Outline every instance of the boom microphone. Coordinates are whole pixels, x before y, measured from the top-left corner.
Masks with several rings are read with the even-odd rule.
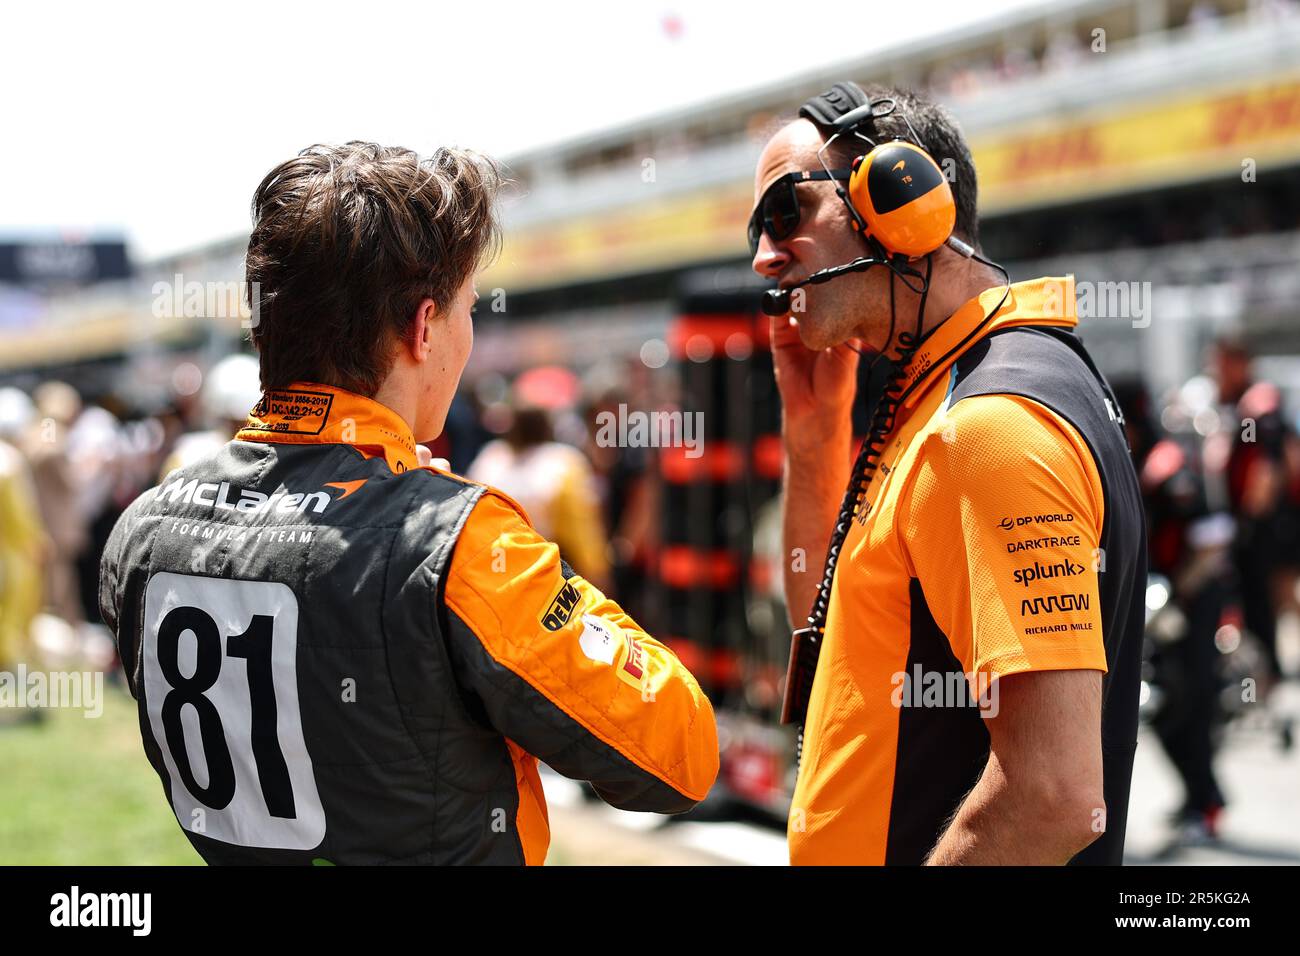
[[[921,274],[907,266],[905,257],[898,256],[892,263],[889,259],[861,257],[849,263],[821,270],[783,289],[768,290],[763,293],[761,309],[765,315],[777,317],[787,314],[790,309],[790,295],[795,289],[812,284],[821,284],[846,273],[865,271],[876,265],[890,266],[897,273],[919,276]],[[985,260],[976,255],[974,248],[954,235],[949,237],[945,244],[964,258],[974,258],[989,265]]]
[[[875,265],[888,265],[888,260],[870,257],[861,257],[851,262],[838,266],[826,268],[792,284],[788,288],[767,290],[763,294],[761,308],[765,315],[777,317],[787,314],[790,310],[790,294],[796,289],[807,285],[824,283],[838,276],[852,272],[866,271]]]

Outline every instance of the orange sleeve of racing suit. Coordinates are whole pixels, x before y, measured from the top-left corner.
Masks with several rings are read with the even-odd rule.
[[[455,547],[445,582],[448,642],[459,682],[480,700],[492,726],[529,754],[568,777],[590,781],[605,802],[624,809],[682,813],[704,798],[718,773],[719,759],[713,708],[692,675],[666,647],[646,634],[619,606],[567,566],[555,545],[540,537],[515,503],[489,489],[473,508]]]
[[[899,525],[910,530],[903,549],[935,618],[967,674],[984,673],[990,678],[1025,671],[1073,669],[1106,670],[1097,575],[1105,560],[1098,547],[1104,515],[1100,480],[1089,446],[1069,423],[1035,401],[1015,396],[993,395],[968,398],[948,409],[944,420],[925,440],[913,482],[902,503]]]

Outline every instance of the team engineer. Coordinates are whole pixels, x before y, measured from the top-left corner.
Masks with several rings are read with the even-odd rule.
[[[1121,862],[1136,730],[1146,545],[1139,491],[1113,396],[1076,337],[1072,276],[1012,283],[979,253],[975,170],[961,132],[945,111],[907,91],[842,84],[813,99],[767,143],[758,162],[750,234],[754,270],[778,285],[769,295],[775,368],[783,404],[785,585],[792,618],[813,610],[795,645],[788,702],[790,721],[803,724],[801,765],[788,823],[792,863],[1043,864]],[[860,350],[895,361],[866,449],[853,461],[851,421]],[[833,576],[820,574],[830,550]]]

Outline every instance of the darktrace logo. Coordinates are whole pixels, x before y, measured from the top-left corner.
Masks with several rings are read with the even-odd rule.
[[[1045,565],[1036,561],[1029,567],[1018,569],[1013,573],[1013,581],[1027,587],[1035,581],[1053,578],[1074,576],[1081,573],[1085,570],[1084,566],[1067,559],[1061,562]]]
[[[1066,536],[1048,536],[1020,541],[1007,542],[1006,549],[1010,555],[1021,551],[1029,550],[1050,549],[1080,546],[1080,535],[1068,535]]]
[[[1036,616],[1040,614],[1047,614],[1080,610],[1088,610],[1090,605],[1090,596],[1086,594],[1063,594],[1059,595],[1050,595],[1021,600],[1021,616]]]
[[[568,623],[581,598],[580,592],[571,582],[565,581],[541,618],[542,625],[549,631],[557,631]]]

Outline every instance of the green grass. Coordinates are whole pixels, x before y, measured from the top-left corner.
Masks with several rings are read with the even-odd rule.
[[[194,865],[203,863],[186,839],[168,806],[160,781],[148,763],[141,744],[134,701],[123,689],[105,684],[103,715],[88,720],[79,709],[45,710],[46,719],[41,724],[0,727],[0,864],[62,865]]]

